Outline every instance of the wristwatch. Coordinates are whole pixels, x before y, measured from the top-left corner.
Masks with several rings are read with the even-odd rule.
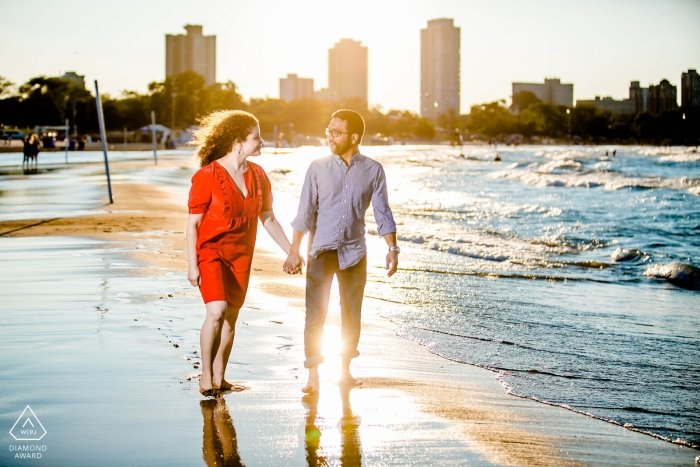
[[[388,252],[393,252],[400,253],[401,251],[399,246],[390,246],[388,250],[390,251]]]

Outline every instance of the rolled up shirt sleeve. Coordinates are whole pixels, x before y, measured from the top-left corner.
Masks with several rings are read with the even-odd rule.
[[[315,229],[316,219],[316,215],[318,208],[318,190],[314,165],[312,164],[307,171],[300,198],[297,215],[291,224],[294,229],[305,234],[311,230]]]
[[[210,180],[206,172],[200,169],[193,176],[191,180],[192,184],[189,195],[188,203],[189,213],[192,214],[200,214],[205,213],[208,208],[211,201],[212,193]]]
[[[374,217],[377,224],[377,233],[381,236],[391,233],[396,233],[397,229],[392,212],[389,206],[385,172],[380,165],[376,179],[371,201],[374,213]]]

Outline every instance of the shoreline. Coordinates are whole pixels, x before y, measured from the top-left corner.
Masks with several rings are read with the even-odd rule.
[[[577,465],[588,460],[597,465],[612,455],[649,455],[662,449],[653,438],[617,426],[614,433],[596,420],[580,417],[578,413],[527,398],[511,397],[494,376],[493,371],[462,363],[454,362],[437,355],[418,343],[396,335],[394,323],[381,316],[382,303],[377,299],[365,298],[362,346],[363,355],[353,367],[365,385],[353,391],[353,395],[369,390],[384,392],[398,391],[415,398],[424,412],[447,421],[447,428],[435,429],[437,434],[456,429],[474,452],[499,465]],[[114,185],[117,204],[95,215],[0,222],[0,238],[87,236],[108,242],[112,248],[124,246],[120,254],[149,267],[133,269],[132,273],[147,275],[177,273],[187,270],[183,235],[186,212],[182,200],[175,199],[171,189],[139,183],[118,183]],[[282,274],[280,255],[256,247],[249,301],[266,303],[266,296],[277,297],[296,310],[289,324],[296,329],[303,326],[303,279]],[[331,305],[328,332],[338,325],[337,305]],[[328,375],[331,363],[322,367],[323,386],[332,386]],[[644,458],[628,459],[631,464],[644,463]],[[142,248],[134,248],[135,238],[141,239]],[[402,355],[396,362],[392,355]],[[581,435],[585,440],[574,440]]]

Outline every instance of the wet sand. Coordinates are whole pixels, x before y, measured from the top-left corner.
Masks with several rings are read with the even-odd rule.
[[[0,257],[9,275],[0,286],[4,303],[1,311],[0,420],[8,428],[0,438],[0,465],[20,465],[29,461],[16,459],[9,446],[21,445],[7,433],[26,405],[30,405],[48,432],[38,444],[48,446],[41,459],[31,460],[32,465],[133,465],[138,464],[207,465],[378,465],[691,465],[697,452],[561,409],[506,395],[493,372],[441,359],[419,345],[396,336],[395,325],[379,316],[389,303],[367,298],[363,312],[362,356],[353,363],[354,374],[365,384],[346,393],[334,384],[339,326],[338,295],[332,297],[323,352],[330,357],[322,369],[322,390],[319,398],[303,398],[303,278],[286,276],[281,270],[282,253],[274,251],[261,228],[249,295],[241,314],[227,377],[251,387],[248,391],[226,394],[221,401],[204,400],[197,391],[199,329],[204,313],[199,293],[186,282],[184,240],[186,192],[177,187],[132,182],[131,171],[149,165],[145,161],[113,164],[115,205],[105,205],[104,199],[88,194],[80,216],[10,219],[0,223]],[[73,178],[53,188],[55,192],[75,190],[76,168],[51,173],[52,180]],[[185,158],[163,162],[156,170],[195,170],[191,161]],[[3,179],[3,196],[13,196],[13,186],[21,181],[19,176]],[[39,173],[33,181],[39,184],[49,175]]]

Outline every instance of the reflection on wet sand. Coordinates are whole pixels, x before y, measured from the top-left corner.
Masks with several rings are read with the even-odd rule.
[[[341,443],[340,465],[347,467],[358,467],[362,465],[361,442],[359,432],[360,418],[354,415],[350,403],[350,387],[340,387],[340,394],[342,405],[342,417],[339,423]],[[306,457],[308,466],[313,467],[328,466],[321,443],[321,431],[317,425],[319,394],[310,394],[303,397],[302,401],[307,410],[305,429]]]
[[[200,403],[203,420],[203,440],[202,447],[203,459],[209,467],[218,466],[233,467],[244,466],[241,460],[238,448],[236,433],[233,422],[225,402],[223,398],[202,400]]]

